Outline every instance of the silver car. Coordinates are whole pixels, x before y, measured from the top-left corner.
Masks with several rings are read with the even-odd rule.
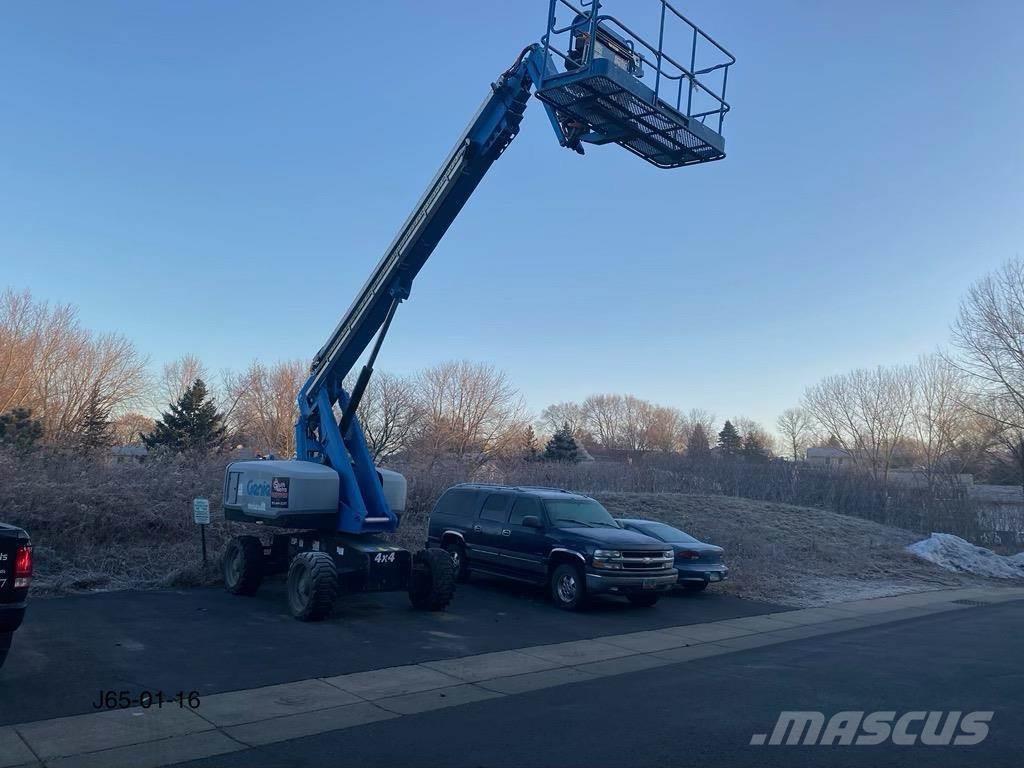
[[[678,572],[678,585],[687,591],[694,592],[702,591],[711,583],[720,582],[728,578],[729,569],[723,561],[724,549],[718,546],[702,542],[680,530],[661,522],[636,519],[616,519],[623,527],[649,536],[669,544],[673,547],[675,554],[674,566]]]

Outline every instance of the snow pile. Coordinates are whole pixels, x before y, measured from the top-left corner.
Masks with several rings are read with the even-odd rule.
[[[967,572],[987,577],[998,578],[1017,578],[1024,579],[1024,553],[1010,557],[999,555],[988,549],[974,545],[967,541],[954,535],[941,533],[932,533],[930,538],[909,545],[906,550],[916,556],[951,571]]]

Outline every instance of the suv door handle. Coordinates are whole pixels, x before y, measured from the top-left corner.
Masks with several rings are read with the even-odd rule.
[[[510,536],[510,532],[511,533],[509,529],[504,529],[500,532],[502,536]]]
[[[474,532],[478,533],[482,532],[482,527],[479,525],[474,525],[473,530]]]

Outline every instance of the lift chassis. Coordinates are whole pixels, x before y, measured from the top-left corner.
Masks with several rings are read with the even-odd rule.
[[[383,342],[401,302],[409,297],[416,276],[492,166],[514,140],[532,95],[540,100],[560,145],[583,155],[585,145],[616,144],[659,168],[674,168],[718,160],[725,156],[721,124],[730,107],[724,98],[728,71],[735,58],[663,0],[650,0],[658,33],[656,44],[640,38],[615,17],[604,12],[605,0],[549,0],[548,27],[540,42],[528,45],[492,84],[489,93],[330,337],[313,358],[309,376],[298,393],[294,459],[231,462],[225,473],[223,504],[226,519],[292,530],[273,534],[268,546],[257,536],[238,536],[229,543],[223,561],[226,589],[236,594],[253,594],[266,574],[287,572],[288,603],[294,617],[304,620],[324,619],[339,594],[363,591],[407,590],[414,607],[443,611],[454,595],[455,572],[451,557],[442,549],[426,549],[414,554],[388,544],[381,536],[397,530],[406,501],[404,477],[376,466],[356,413]],[[674,57],[661,46],[669,23],[681,24],[690,48],[687,55]],[[350,389],[344,383],[361,358],[366,360]],[[699,49],[709,50],[713,59],[698,65]],[[722,77],[717,91],[707,78]]]

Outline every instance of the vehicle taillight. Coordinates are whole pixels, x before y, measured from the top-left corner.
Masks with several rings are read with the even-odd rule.
[[[686,559],[695,560],[700,558],[701,556],[699,552],[692,550],[681,550],[677,552],[676,557],[682,559]]]
[[[14,562],[14,589],[23,588],[29,586],[33,570],[32,549],[32,545],[21,545],[16,550]]]

